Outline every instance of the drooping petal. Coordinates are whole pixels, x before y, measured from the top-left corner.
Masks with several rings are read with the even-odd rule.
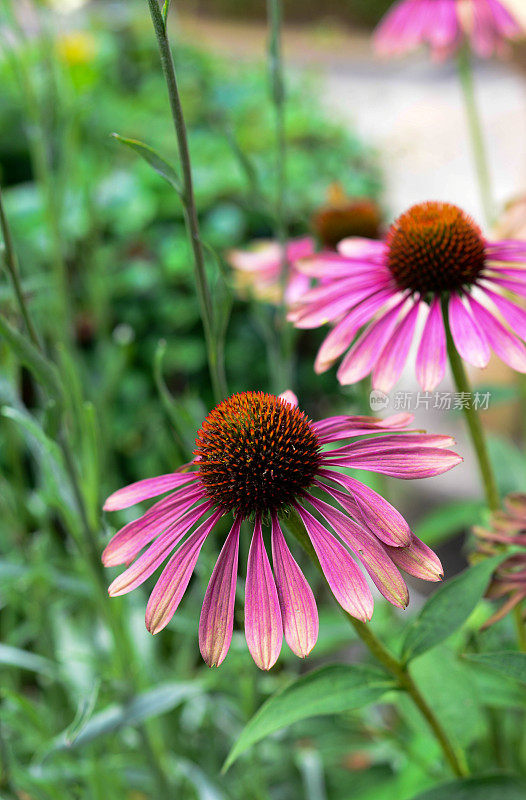
[[[463,459],[453,451],[436,448],[423,448],[390,450],[385,453],[367,456],[342,456],[333,460],[327,457],[324,460],[327,466],[340,466],[371,471],[406,480],[426,478],[436,476],[448,471],[460,463]]]
[[[176,523],[168,528],[144,553],[135,560],[133,564],[114,580],[107,591],[111,596],[116,596],[130,592],[145,581],[166,558],[174,547],[186,534],[190,529],[212,506],[211,502],[207,501],[186,514]]]
[[[272,514],[272,547],[273,563],[285,637],[286,641],[293,652],[300,657],[306,657],[315,645],[318,636],[319,624],[316,604],[313,593],[302,572],[289,550],[280,527],[277,516]]]
[[[338,370],[337,377],[341,385],[348,385],[360,380],[371,372],[377,361],[383,348],[392,335],[406,299],[402,299],[399,303],[373,323],[366,329],[348,352]]]
[[[240,527],[242,519],[238,516],[235,520],[221,551],[211,576],[205,595],[201,612],[199,627],[199,644],[201,653],[206,663],[211,667],[220,665],[226,656],[232,639],[238,562],[239,540]]]
[[[416,373],[418,382],[424,391],[433,391],[444,377],[446,365],[446,340],[440,300],[436,297],[432,302],[422,335],[416,358]]]
[[[219,508],[186,539],[169,561],[158,580],[150,596],[146,610],[146,627],[153,634],[160,632],[170,621],[182,598],[192,575],[203,544],[212,529],[224,512]]]
[[[476,367],[482,368],[487,366],[491,353],[485,333],[476,320],[467,310],[458,295],[452,294],[449,301],[448,312],[452,336],[457,350],[461,357],[469,363]]]
[[[486,288],[485,292],[497,308],[504,319],[515,333],[522,339],[526,339],[526,310],[522,308],[505,297]]]
[[[142,501],[157,496],[186,483],[196,480],[196,473],[178,473],[171,473],[139,481],[122,488],[108,497],[103,507],[105,511],[109,511],[125,509]]]
[[[396,548],[385,545],[384,546],[390,557],[400,569],[415,577],[430,581],[438,581],[442,579],[443,575],[443,569],[439,559],[432,549],[414,535],[412,535],[411,543],[408,547]]]
[[[376,292],[351,309],[335,326],[325,339],[318,352],[315,362],[315,372],[319,374],[327,370],[334,362],[349,346],[360,328],[371,320],[377,311],[393,297],[392,289]]]
[[[251,654],[257,666],[261,669],[268,670],[275,664],[281,650],[283,630],[278,593],[263,540],[260,517],[258,516],[255,522],[254,532],[249,553],[247,569],[245,607],[245,631],[247,643]]]
[[[420,449],[424,447],[443,448],[449,447],[455,443],[454,437],[443,434],[418,434],[402,433],[397,435],[372,437],[364,440],[355,441],[325,453],[327,457],[335,457],[355,455],[382,454],[390,450],[403,450]]]
[[[375,538],[373,534],[361,527],[337,509],[307,493],[307,499],[316,508],[361,561],[380,593],[392,604],[400,608],[405,608],[409,600],[408,589],[402,577],[384,548]]]
[[[519,372],[526,372],[526,347],[516,336],[509,331],[486,309],[477,301],[473,298],[470,298],[470,305],[480,324],[484,326],[485,334],[492,348],[500,359],[511,367]]]
[[[407,546],[411,540],[411,530],[403,516],[386,500],[376,492],[356,479],[333,470],[319,470],[320,475],[343,486],[350,494],[349,498],[358,508],[359,517],[376,536],[386,544],[396,547]],[[347,498],[345,494],[331,488],[325,487],[328,492],[345,508],[352,513],[353,505],[347,503]]]
[[[409,413],[400,413],[383,419],[374,417],[345,415],[330,417],[311,423],[319,437],[328,442],[341,439],[349,438],[392,430],[404,430],[414,419],[414,415]]]
[[[130,563],[137,554],[144,547],[158,535],[181,518],[195,502],[204,498],[205,491],[200,482],[179,490],[155,504],[142,517],[129,523],[114,535],[102,553],[102,563],[107,567]]]
[[[406,363],[413,338],[420,306],[420,302],[416,302],[405,317],[398,324],[391,338],[384,347],[373,371],[372,378],[372,384],[373,388],[389,393],[398,380]]]
[[[343,609],[356,618],[364,622],[371,618],[374,605],[373,598],[365,578],[349,553],[337,539],[319,523],[314,516],[297,503],[296,508],[301,517],[317,555],[322,569],[330,588],[336,599]]]

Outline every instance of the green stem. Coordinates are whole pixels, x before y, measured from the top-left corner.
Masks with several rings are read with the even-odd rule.
[[[522,601],[513,609],[513,614],[520,652],[526,653],[526,633],[523,616],[523,603]]]
[[[86,560],[97,588],[97,603],[112,633],[116,660],[120,673],[135,690],[141,688],[138,678],[132,644],[127,627],[121,619],[120,609],[114,604],[108,602],[106,580],[102,564],[100,560],[97,533],[90,522],[73,448],[69,439],[64,418],[58,441],[75,501],[77,514],[80,524],[78,530],[75,525],[71,532],[79,551]],[[45,382],[63,415],[66,406],[63,387],[57,382],[55,366],[47,358],[43,351],[22,292],[15,289],[21,285],[11,233],[1,202],[0,195],[0,217],[6,252],[6,260],[22,315],[31,334],[34,348],[28,342],[27,347],[34,351],[40,362],[38,374],[43,376]],[[165,774],[163,764],[163,756],[149,732],[146,726],[141,726],[141,733],[145,747],[153,767],[161,797],[169,797],[171,789]],[[10,332],[0,316],[0,331],[5,335]],[[18,333],[20,340],[25,341]]]
[[[399,687],[408,694],[424,718],[440,746],[454,774],[461,778],[468,775],[469,771],[464,754],[451,743],[446,732],[421,693],[409,672],[408,665],[402,663],[391,654],[373,632],[370,626],[356,619],[344,611],[344,615],[373,656],[395,677]],[[323,573],[317,556],[303,524],[296,512],[284,520],[285,524],[298,540],[322,575]]]
[[[17,259],[10,230],[5,213],[1,188],[0,189],[0,227],[4,242],[4,253],[5,265],[12,283],[19,309],[32,342],[37,348],[41,348],[37,333],[28,311],[23,293],[20,277]]]
[[[487,503],[490,510],[495,511],[500,508],[500,498],[492,466],[489,457],[486,440],[479,415],[471,402],[464,404],[463,410],[477,458]],[[446,335],[448,356],[455,384],[458,391],[471,397],[471,387],[460,356],[455,346],[449,323],[448,308],[448,300],[443,297],[442,306],[443,316]]]
[[[267,14],[269,33],[268,51],[270,90],[274,112],[276,144],[275,234],[281,251],[281,271],[280,275],[281,299],[277,320],[280,355],[277,380],[281,385],[280,391],[290,387],[292,383],[292,338],[286,317],[287,312],[285,294],[290,267],[287,255],[288,232],[287,228],[286,189],[286,166],[287,156],[285,114],[286,95],[285,90],[282,45],[282,30],[283,12],[281,0],[267,0]]]
[[[471,141],[473,155],[484,213],[487,225],[491,225],[494,220],[494,203],[492,194],[487,155],[481,121],[476,101],[470,50],[466,45],[460,49],[458,57],[458,70],[462,88]]]
[[[157,0],[147,0],[157,41],[177,140],[183,183],[181,195],[186,226],[193,253],[196,285],[206,343],[212,385],[215,398],[218,403],[227,393],[226,384],[218,356],[219,350],[215,341],[214,320],[212,300],[207,278],[194,192],[186,126],[176,76],[175,68],[162,11]]]

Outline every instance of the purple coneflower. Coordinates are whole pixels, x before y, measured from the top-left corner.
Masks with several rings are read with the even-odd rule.
[[[462,461],[449,447],[454,441],[449,437],[403,432],[413,417],[403,414],[383,420],[369,417],[335,416],[314,423],[300,410],[291,392],[279,397],[261,392],[244,392],[223,401],[206,418],[196,438],[195,457],[186,470],[140,481],[114,493],[105,503],[105,510],[118,510],[170,491],[137,520],[129,523],[113,537],[102,555],[105,566],[129,565],[109,588],[110,596],[124,594],[139,586],[171,555],[152,592],[146,609],[146,627],[155,634],[167,625],[183,597],[204,542],[222,517],[233,513],[233,524],[225,541],[206,590],[199,627],[200,652],[209,666],[219,665],[226,656],[232,636],[241,522],[250,521],[253,533],[248,559],[245,600],[245,631],[249,649],[258,667],[269,670],[279,656],[283,635],[296,655],[304,658],[314,646],[319,629],[315,598],[285,541],[280,520],[293,510],[300,515],[336,601],[350,614],[363,621],[371,619],[374,599],[356,558],[381,593],[392,604],[403,609],[408,603],[408,590],[398,568],[411,575],[430,581],[440,580],[443,568],[433,551],[413,535],[401,514],[377,493],[343,471],[349,468],[368,470],[403,479],[423,478],[441,474]],[[273,569],[269,562],[262,534],[262,526],[270,523]],[[345,443],[335,449],[326,449],[338,441]]]
[[[505,52],[507,41],[519,36],[524,32],[519,22],[501,0],[399,0],[387,13],[376,29],[373,40],[376,51],[382,55],[401,55],[423,44],[429,45],[434,58],[442,59],[458,51],[466,40],[474,52],[485,58]]]
[[[341,241],[338,254],[323,254],[301,264],[307,275],[323,280],[323,284],[306,292],[289,313],[289,318],[298,328],[314,328],[329,322],[335,324],[319,350],[315,364],[316,373],[324,372],[348,349],[337,373],[342,385],[352,384],[372,372],[373,388],[388,392],[397,382],[407,360],[420,313],[427,315],[416,357],[416,375],[423,390],[433,390],[443,378],[446,364],[446,337],[442,306],[447,304],[448,322],[455,347],[464,360],[477,367],[486,367],[492,349],[501,360],[519,372],[526,372],[526,312],[502,293],[509,292],[526,297],[526,242],[516,240],[486,241],[479,228],[467,214],[451,203],[427,202],[412,207],[391,226],[385,241],[347,240]]]
[[[233,250],[228,253],[228,261],[234,269],[237,287],[240,294],[253,294],[256,298],[277,304],[281,302],[282,249],[277,242],[263,240],[254,243],[250,250]],[[309,287],[310,279],[296,269],[298,260],[314,255],[315,250],[314,241],[310,236],[289,240],[286,247],[287,271],[285,290],[285,303],[294,303]]]
[[[483,624],[485,629],[501,619],[526,598],[526,494],[514,493],[504,499],[504,510],[492,514],[489,529],[478,526],[474,530],[477,542],[477,548],[473,561],[478,560],[481,556],[487,557],[503,553],[510,547],[516,549],[495,571],[485,596],[491,599],[504,599],[503,605]]]

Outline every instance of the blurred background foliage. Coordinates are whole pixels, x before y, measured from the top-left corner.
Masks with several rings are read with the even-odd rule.
[[[265,698],[304,671],[331,660],[363,659],[363,653],[308,564],[301,563],[320,599],[320,639],[307,666],[285,650],[270,675],[257,671],[243,639],[242,602],[236,608],[236,629],[230,654],[220,670],[208,670],[200,660],[196,636],[199,608],[215,557],[212,546],[203,553],[186,599],[168,629],[154,640],[144,629],[145,590],[110,601],[104,594],[112,574],[102,574],[84,551],[89,530],[97,559],[110,533],[99,522],[102,497],[127,482],[173,469],[187,454],[194,432],[212,402],[189,251],[178,196],[143,162],[111,137],[112,132],[146,141],[175,162],[175,148],[155,43],[144,3],[96,3],[81,29],[61,29],[42,9],[19,29],[12,18],[2,30],[0,114],[0,180],[23,277],[23,288],[46,351],[52,355],[67,393],[67,429],[78,464],[82,497],[76,497],[59,444],[62,426],[57,407],[3,341],[0,345],[0,630],[2,796],[35,799],[179,797],[190,800],[348,800],[405,800],[439,778],[437,745],[409,703],[390,703],[298,723],[250,750],[223,776],[220,768],[241,730]],[[229,64],[176,39],[175,55],[189,131],[202,236],[222,259],[228,249],[273,234],[274,134],[265,65]],[[349,194],[379,198],[382,180],[371,148],[322,115],[316,83],[291,77],[287,110],[288,167],[287,224],[292,235],[307,232],[311,213],[323,203],[328,185],[339,179]],[[444,723],[482,769],[492,757],[473,733],[492,723],[491,715],[518,704],[524,692],[514,683],[456,660],[455,647],[475,642],[480,610],[457,637],[419,661],[419,676]],[[273,348],[264,338],[266,310],[234,299],[226,342],[229,390],[273,387]],[[343,407],[350,412],[363,408],[360,389],[340,393],[333,374],[315,377],[311,366],[323,331],[298,335],[296,364],[303,405],[315,416]],[[457,534],[479,508],[472,503],[428,519],[429,543]],[[397,611],[378,602],[373,625],[389,647],[399,648],[402,627]],[[510,723],[499,765],[518,769],[526,756],[523,732]],[[1,312],[15,325],[18,317],[7,279],[0,284]],[[512,636],[507,619],[485,635],[488,647],[505,646]],[[66,317],[56,315],[60,279],[66,288]],[[165,410],[177,398],[178,431],[173,429]],[[372,12],[372,4],[355,3],[356,13]],[[222,284],[216,284],[214,301],[225,302]],[[211,278],[217,274],[217,261],[210,257]]]

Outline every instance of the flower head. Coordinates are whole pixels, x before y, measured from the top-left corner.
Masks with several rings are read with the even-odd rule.
[[[301,264],[305,273],[320,280],[323,284],[306,292],[290,311],[289,318],[298,328],[314,328],[328,322],[335,324],[320,348],[315,364],[316,372],[324,372],[348,349],[337,374],[341,384],[352,384],[372,372],[373,388],[388,392],[398,380],[408,358],[419,315],[426,318],[416,357],[416,376],[425,391],[434,389],[444,377],[446,361],[446,336],[442,308],[446,308],[453,341],[461,357],[474,366],[486,367],[492,349],[500,359],[517,371],[526,372],[526,311],[503,294],[507,291],[526,297],[526,242],[515,240],[487,241],[474,221],[458,207],[448,203],[428,202],[412,207],[393,224],[384,242],[345,240],[340,243],[338,255],[322,254]]]
[[[491,599],[505,599],[500,608],[483,624],[486,628],[503,618],[526,597],[526,494],[514,493],[504,499],[504,511],[493,513],[488,529],[480,526],[473,528],[476,539],[476,550],[473,556],[473,560],[505,553],[510,548],[514,548],[514,552],[500,564],[493,575],[485,596]]]
[[[228,260],[234,271],[238,291],[243,296],[252,294],[259,299],[277,304],[281,302],[282,292],[281,284],[282,262],[282,250],[279,244],[273,241],[260,241],[254,243],[250,250],[233,250],[228,253]],[[310,280],[297,269],[297,262],[301,259],[312,256],[315,252],[313,239],[308,236],[288,241],[286,249],[286,264],[285,303],[295,302],[309,288]]]
[[[380,208],[372,199],[365,197],[348,197],[339,183],[330,184],[327,194],[327,203],[315,212],[312,217],[312,227],[322,245],[333,250],[342,239],[352,236],[371,238],[379,238],[382,219]]]
[[[398,0],[379,23],[374,35],[374,47],[380,55],[401,55],[423,44],[430,46],[434,59],[443,59],[453,54],[467,41],[475,53],[484,58],[505,52],[507,40],[516,38],[523,33],[520,23],[502,0]]]
[[[279,656],[283,636],[297,656],[305,657],[316,643],[319,621],[313,593],[285,541],[281,523],[293,512],[301,518],[333,594],[346,611],[365,622],[372,616],[373,598],[359,563],[385,598],[401,609],[408,604],[408,591],[399,569],[426,580],[438,581],[443,573],[437,556],[412,533],[406,521],[384,498],[344,471],[352,467],[410,480],[444,473],[460,462],[460,457],[449,448],[452,438],[405,431],[413,417],[403,414],[383,420],[369,417],[336,416],[313,423],[297,406],[296,398],[289,392],[279,397],[261,392],[243,392],[226,399],[210,412],[198,433],[193,461],[184,470],[144,480],[115,492],[106,502],[105,510],[118,510],[166,493],[141,518],[129,523],[113,537],[102,555],[105,566],[127,565],[127,569],[110,584],[109,595],[125,594],[143,583],[169,557],[151,595],[146,610],[146,627],[154,634],[166,627],[183,597],[204,542],[222,517],[232,515],[233,521],[211,576],[202,607],[199,631],[200,651],[209,666],[220,665],[227,653],[232,636],[241,524],[245,521],[253,531],[247,566],[245,602],[245,634],[250,651],[259,668],[269,669]],[[269,524],[273,566],[272,570],[263,539],[263,526]]]

